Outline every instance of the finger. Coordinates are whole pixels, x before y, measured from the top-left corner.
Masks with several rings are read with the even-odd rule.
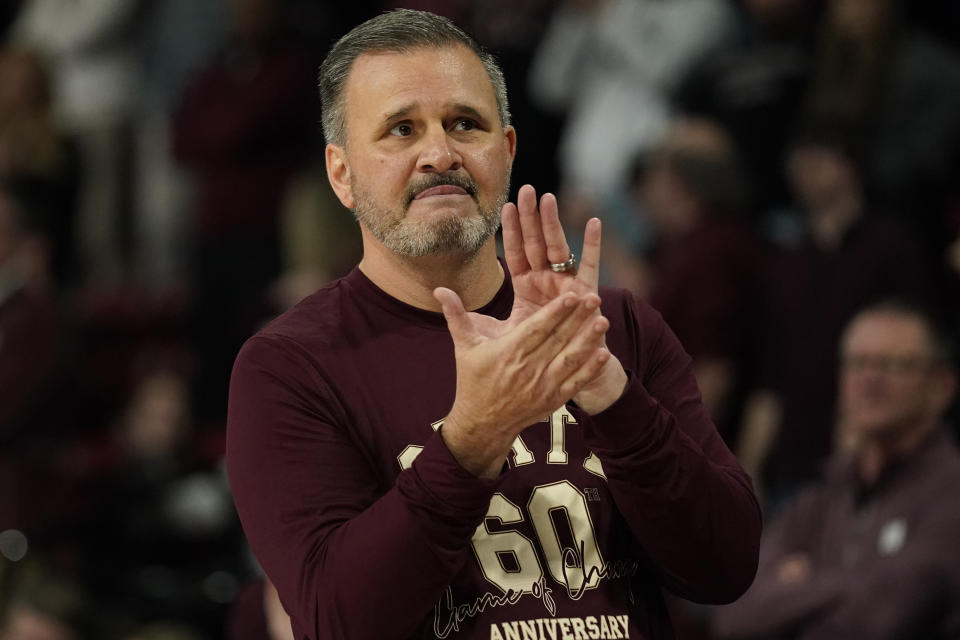
[[[565,403],[567,402],[583,389],[591,382],[596,379],[611,356],[610,352],[605,347],[601,347],[593,351],[580,368],[575,371],[565,380],[560,385],[559,389]]]
[[[541,270],[547,268],[547,254],[540,217],[537,207],[536,193],[533,187],[525,184],[518,192],[517,204],[522,234],[523,247],[531,270]]]
[[[546,249],[547,263],[561,263],[567,261],[570,255],[570,249],[565,237],[563,229],[559,219],[559,213],[557,199],[553,194],[548,193],[541,198],[539,207],[542,231]]]
[[[503,232],[504,255],[509,272],[513,277],[529,271],[530,267],[524,252],[522,234],[517,206],[512,203],[506,203],[502,210],[501,221]]]
[[[455,344],[472,343],[475,333],[466,311],[460,298],[456,292],[444,287],[437,287],[433,292],[435,299],[440,303],[442,311],[448,325],[448,329]]]
[[[594,292],[598,289],[601,242],[602,230],[600,218],[591,218],[585,227],[583,250],[577,274],[578,279],[589,285]]]
[[[604,348],[604,337],[610,325],[608,320],[604,316],[593,315],[582,322],[575,333],[553,359],[545,372],[547,379],[559,382],[567,380],[573,374],[589,363],[590,358],[596,355],[598,349]]]
[[[560,322],[533,353],[534,357],[542,358],[546,361],[551,361],[560,353],[570,348],[571,344],[581,332],[589,332],[589,328],[584,328],[589,318],[596,316],[600,303],[600,297],[594,294],[589,294],[578,298],[573,312]],[[602,333],[600,340],[595,346],[602,345]],[[582,338],[577,343],[583,343]]]
[[[519,323],[509,335],[510,347],[517,356],[525,357],[536,350],[547,340],[551,338],[552,334],[563,321],[575,311],[581,297],[572,292],[567,292],[553,299],[530,316]]]

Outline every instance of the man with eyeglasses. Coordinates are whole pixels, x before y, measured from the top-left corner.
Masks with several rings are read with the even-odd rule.
[[[906,302],[887,301],[868,306],[852,319],[841,339],[840,358],[838,454],[827,467],[820,483],[798,496],[764,538],[758,578],[745,596],[716,615],[717,630],[722,638],[856,638],[861,640],[911,638],[939,639],[960,637],[960,457],[942,421],[958,385],[947,338],[923,310]]]

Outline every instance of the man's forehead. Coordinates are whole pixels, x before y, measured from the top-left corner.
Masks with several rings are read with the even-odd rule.
[[[927,328],[919,318],[909,315],[896,313],[879,312],[865,314],[855,320],[847,334],[844,346],[848,349],[860,347],[900,352],[911,351],[926,351],[931,347]]]
[[[482,66],[482,62],[477,54],[463,43],[451,42],[437,45],[425,44],[420,44],[397,49],[371,49],[358,55],[351,66],[351,75],[358,66],[374,61],[394,62],[402,64],[406,60],[418,57],[425,56],[439,60],[451,55],[468,59],[472,59]]]
[[[420,90],[434,89],[456,91],[477,95],[490,100],[492,108],[496,108],[496,100],[493,85],[482,62],[475,52],[460,43],[438,46],[419,46],[404,50],[377,50],[364,53],[357,57],[350,69],[345,88],[345,96],[348,102],[352,98],[356,100],[372,93],[386,93],[388,98],[397,93],[413,94]]]

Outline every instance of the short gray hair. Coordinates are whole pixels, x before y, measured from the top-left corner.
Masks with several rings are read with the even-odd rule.
[[[424,11],[398,9],[375,17],[357,26],[337,41],[321,65],[319,72],[319,85],[322,113],[322,126],[326,141],[343,146],[346,141],[346,117],[343,91],[354,61],[363,54],[375,52],[404,52],[423,47],[439,48],[454,45],[465,45],[477,55],[484,67],[493,87],[501,126],[510,125],[510,113],[504,76],[494,57],[472,37],[447,18]]]
[[[865,316],[874,315],[888,315],[916,320],[925,330],[934,363],[950,365],[956,357],[956,348],[955,333],[945,319],[942,312],[923,297],[894,296],[875,300],[858,310],[856,314],[848,321],[841,338],[841,345],[846,342],[846,338],[854,324]]]

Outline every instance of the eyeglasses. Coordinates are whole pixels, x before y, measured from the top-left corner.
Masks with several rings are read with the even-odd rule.
[[[886,374],[899,375],[926,371],[933,367],[935,360],[928,356],[902,356],[863,354],[843,354],[841,358],[841,367],[848,372],[862,372],[868,370],[879,371]]]

